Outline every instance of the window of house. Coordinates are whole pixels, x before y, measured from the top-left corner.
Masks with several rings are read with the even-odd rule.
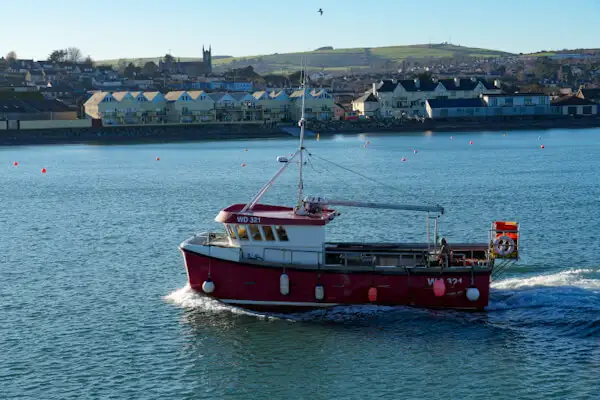
[[[246,227],[243,225],[237,225],[237,234],[240,240],[248,240],[248,233]]]
[[[506,98],[505,101],[505,106],[513,106],[513,99],[511,98]]]
[[[275,241],[275,235],[273,230],[271,226],[264,226],[260,227],[262,228],[264,235],[266,241]]]
[[[225,225],[225,227],[229,237],[233,239],[236,239],[236,237],[234,229],[229,225]]]
[[[262,236],[258,226],[253,224],[251,225],[249,225],[250,235],[253,241],[262,241]]]
[[[583,108],[582,113],[586,115],[591,115],[592,113],[592,106],[583,106]]]
[[[576,115],[577,113],[577,107],[571,107],[573,106],[569,107],[568,108],[568,114],[571,115]]]
[[[275,228],[277,235],[278,239],[281,241],[287,241],[289,240],[285,228],[282,226],[276,226]]]

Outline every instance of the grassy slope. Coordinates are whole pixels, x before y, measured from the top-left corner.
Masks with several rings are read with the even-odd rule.
[[[291,53],[274,54],[258,56],[213,58],[213,67],[218,68],[240,67],[253,64],[258,70],[265,70],[298,69],[303,57],[307,57],[309,67],[337,70],[348,68],[366,68],[374,63],[381,64],[388,62],[400,62],[405,59],[410,58],[420,59],[450,57],[457,54],[473,57],[497,57],[508,53],[492,50],[449,45],[413,45],[409,46],[394,46],[370,48],[353,48]],[[157,57],[152,58],[127,59],[126,62],[143,63],[151,60],[156,61]],[[97,63],[117,65],[120,60],[102,60]],[[198,60],[199,58],[182,58],[181,61]]]

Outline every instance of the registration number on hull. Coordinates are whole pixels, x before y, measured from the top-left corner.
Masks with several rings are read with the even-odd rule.
[[[458,284],[462,284],[463,282],[463,278],[446,278],[445,280],[449,285],[454,286]],[[437,278],[427,278],[427,282],[429,286],[433,286],[433,285]]]
[[[237,221],[238,223],[249,224],[260,224],[260,217],[246,216],[237,216]]]

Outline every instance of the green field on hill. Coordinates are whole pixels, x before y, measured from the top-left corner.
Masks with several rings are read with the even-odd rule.
[[[360,69],[378,67],[388,67],[408,59],[422,60],[434,58],[464,57],[483,58],[497,57],[511,54],[505,52],[493,50],[460,46],[448,44],[433,44],[429,45],[394,46],[365,48],[355,48],[324,50],[318,50],[307,52],[286,53],[243,57],[213,57],[213,68],[217,71],[223,71],[232,68],[238,68],[251,65],[259,72],[275,72],[285,70],[297,70],[301,64],[303,59],[307,60],[309,69],[338,71],[346,69]],[[156,61],[159,57],[147,58],[97,61],[98,63],[116,65],[120,62],[132,62],[139,65],[149,61]],[[201,58],[180,57],[181,61],[199,60]]]

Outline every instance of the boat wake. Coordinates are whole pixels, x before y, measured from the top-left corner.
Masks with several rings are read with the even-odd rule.
[[[526,278],[509,278],[492,284],[490,304],[487,309],[492,323],[519,329],[550,331],[564,336],[577,337],[600,337],[600,269],[571,269],[556,273],[534,276]]]
[[[264,313],[259,313],[247,310],[222,303],[212,298],[203,295],[195,291],[194,292],[188,283],[187,285],[163,297],[163,299],[170,303],[184,308],[196,310],[214,314],[219,314],[226,312],[237,315],[245,315],[263,318],[274,318],[274,316]]]
[[[555,307],[567,307],[572,306],[576,307],[597,306],[600,311],[600,269],[571,269],[552,274],[534,276],[526,278],[511,278],[493,283],[491,287],[491,299],[488,311],[500,310],[516,308],[526,308],[550,306]]]

